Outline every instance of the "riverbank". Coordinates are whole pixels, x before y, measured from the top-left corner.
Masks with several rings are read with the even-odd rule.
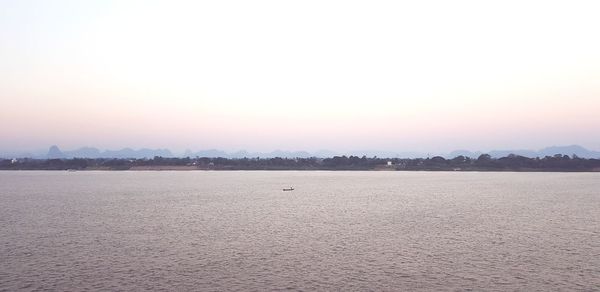
[[[482,155],[476,159],[460,156],[450,159],[439,157],[410,159],[345,156],[337,156],[330,158],[252,158],[235,159],[221,158],[173,158],[155,157],[151,159],[85,159],[81,158],[63,159],[35,159],[25,158],[0,160],[0,170],[116,170],[151,171],[174,170],[180,171],[203,170],[299,170],[303,171],[318,170],[334,171],[338,170],[347,171],[501,171],[534,172],[600,172],[600,159],[586,159],[575,156],[571,157],[566,155],[547,156],[542,158],[529,158],[515,155],[499,158],[493,158],[488,155]]]

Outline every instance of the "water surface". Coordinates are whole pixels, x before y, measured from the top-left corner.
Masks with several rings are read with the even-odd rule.
[[[554,290],[600,290],[600,173],[360,172],[258,172],[92,172],[3,171],[0,178],[0,290],[168,290],[172,291],[275,290],[499,290],[545,291]],[[282,187],[295,187],[294,192],[282,192]]]

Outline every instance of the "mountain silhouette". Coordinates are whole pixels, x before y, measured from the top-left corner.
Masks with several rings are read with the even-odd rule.
[[[24,157],[33,158],[51,159],[72,158],[130,158],[135,159],[152,158],[156,156],[167,157],[202,157],[215,158],[219,157],[226,158],[273,158],[277,157],[286,158],[306,158],[310,157],[323,158],[346,155],[388,158],[423,158],[439,156],[449,159],[459,156],[477,158],[483,154],[488,154],[494,158],[505,157],[512,154],[530,158],[552,156],[559,154],[587,158],[595,158],[600,159],[600,151],[590,150],[578,145],[556,146],[545,147],[539,150],[516,149],[512,150],[495,150],[487,152],[464,150],[457,150],[446,153],[402,152],[371,150],[366,150],[339,152],[327,150],[319,150],[315,152],[277,150],[269,152],[251,152],[244,150],[229,152],[217,149],[194,151],[188,149],[183,153],[175,155],[168,149],[155,149],[143,148],[139,149],[125,148],[118,150],[106,150],[102,151],[93,147],[83,147],[73,150],[66,151],[62,150],[56,145],[52,145],[47,151],[25,152],[18,152],[0,153],[0,157],[5,158]]]
[[[169,157],[173,156],[169,149],[150,149],[144,148],[136,150],[129,148],[124,148],[120,150],[112,150],[100,151],[99,149],[92,147],[84,147],[70,151],[61,151],[55,144],[49,148],[46,158],[52,159],[61,158],[131,158],[135,159],[152,158],[156,156]]]

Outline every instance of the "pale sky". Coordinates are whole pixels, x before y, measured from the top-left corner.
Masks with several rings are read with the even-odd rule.
[[[0,150],[24,150],[44,148],[55,144],[66,150],[90,145],[104,149],[132,148],[209,149],[264,151],[330,149],[336,151],[367,149],[399,151],[431,151],[513,149],[538,149],[546,146],[576,144],[600,150],[600,1],[178,1],[49,1],[1,0],[0,11]]]

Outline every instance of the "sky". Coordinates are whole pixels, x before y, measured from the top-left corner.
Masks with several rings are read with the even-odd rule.
[[[600,149],[600,3],[596,1],[198,1],[59,1],[0,0],[0,150],[22,150],[43,149],[55,144],[66,150],[90,145],[103,149],[137,148],[206,149],[269,151],[277,149],[314,151],[321,149],[340,151],[363,149],[442,152],[463,149],[487,151],[495,149],[538,149],[546,146],[578,144],[591,149]]]

